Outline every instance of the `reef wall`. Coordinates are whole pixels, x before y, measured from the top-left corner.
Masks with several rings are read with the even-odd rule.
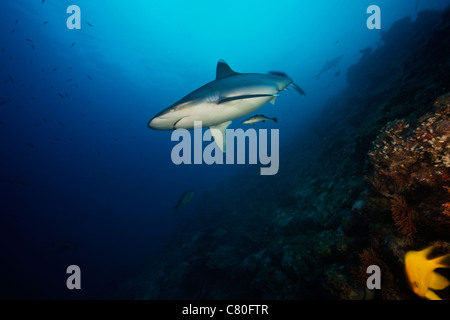
[[[298,135],[306,137],[280,155],[280,172],[272,177],[261,177],[252,170],[232,179],[220,188],[203,196],[196,215],[187,219],[173,238],[145,271],[122,288],[117,296],[124,298],[152,299],[417,299],[406,283],[403,267],[403,257],[406,251],[434,244],[443,253],[450,251],[449,179],[450,87],[450,9],[443,13],[423,11],[414,22],[407,18],[397,22],[382,37],[383,44],[379,48],[365,50],[360,62],[348,69],[348,87],[342,94],[329,100],[320,116],[308,127],[302,128]],[[366,266],[375,263],[382,268],[382,290],[369,291],[365,288]],[[448,297],[448,290],[441,296]]]

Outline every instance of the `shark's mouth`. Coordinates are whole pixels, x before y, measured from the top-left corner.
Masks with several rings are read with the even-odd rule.
[[[174,122],[173,127],[173,129],[176,129],[176,125],[183,119],[187,117],[183,117]]]

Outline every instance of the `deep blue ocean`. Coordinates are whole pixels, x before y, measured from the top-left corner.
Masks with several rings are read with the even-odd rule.
[[[225,181],[256,165],[175,165],[171,159],[171,151],[176,142],[170,140],[172,132],[148,129],[147,123],[156,114],[199,87],[215,79],[216,63],[222,58],[237,72],[250,73],[285,72],[307,93],[304,98],[293,90],[281,93],[274,106],[268,103],[255,113],[277,118],[279,123],[267,122],[257,128],[280,129],[280,155],[285,156],[301,128],[312,121],[329,98],[338,95],[346,86],[347,68],[360,60],[364,48],[378,46],[383,32],[399,19],[409,16],[414,20],[419,11],[427,9],[444,10],[449,0],[306,1],[300,0],[265,1],[195,1],[5,0],[0,2],[0,277],[0,298],[67,299],[76,298],[95,299],[103,297],[153,259],[153,255],[173,234],[186,217],[194,214],[204,192],[214,190]],[[81,270],[81,290],[68,290],[66,285],[68,265],[78,265]],[[367,29],[366,22],[370,15],[365,12],[372,3],[381,8],[381,29]],[[67,7],[77,5],[81,10],[81,29],[69,29]],[[195,196],[181,211],[172,209],[186,190],[195,190]],[[342,56],[341,60],[317,77],[326,62]],[[246,128],[238,119],[229,128]]]

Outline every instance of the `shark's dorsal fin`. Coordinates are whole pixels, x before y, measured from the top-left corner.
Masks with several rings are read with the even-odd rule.
[[[226,128],[230,125],[232,121],[228,121],[223,123],[209,127],[211,134],[220,150],[223,152],[227,151],[226,150]]]
[[[217,65],[216,72],[216,79],[218,79],[234,75],[238,74],[238,73],[232,70],[226,62],[222,59],[220,59]]]

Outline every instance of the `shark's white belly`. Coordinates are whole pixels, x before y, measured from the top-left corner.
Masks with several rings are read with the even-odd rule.
[[[174,128],[194,129],[194,121],[202,121],[202,127],[208,127],[223,123],[230,120],[233,120],[246,115],[256,110],[274,98],[272,97],[258,97],[256,98],[235,100],[220,104],[206,102],[195,106],[186,110],[181,110],[177,112],[180,120],[175,124]]]

